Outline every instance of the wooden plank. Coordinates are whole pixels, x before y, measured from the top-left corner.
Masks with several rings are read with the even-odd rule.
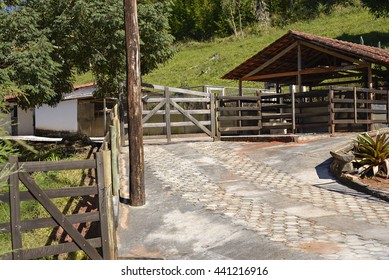
[[[356,102],[360,104],[385,104],[388,102],[385,100],[375,100],[361,99],[357,99]],[[334,98],[333,102],[336,103],[346,103],[352,104],[354,103],[354,99],[348,98],[340,99],[342,98]]]
[[[334,119],[334,124],[355,124],[354,121],[354,119],[336,119],[335,121]],[[370,124],[375,123],[375,121],[369,120],[358,120],[358,124]],[[376,121],[376,123],[380,123],[383,121]]]
[[[370,109],[358,108],[357,111],[357,113],[364,113],[381,114],[386,114],[386,110]],[[354,113],[354,108],[334,108],[334,112],[337,113]]]
[[[165,116],[166,134],[167,142],[170,143],[171,141],[171,126],[170,103],[170,97],[169,90],[166,86],[164,89],[164,96],[166,101],[165,106],[165,112],[166,112]]]
[[[63,228],[79,247],[81,249],[92,259],[102,259],[97,250],[90,245],[85,239],[73,226],[66,218],[64,214],[60,211],[43,191],[37,185],[31,177],[31,176],[25,173],[19,173],[19,177],[20,179],[34,196],[39,203],[45,208],[57,223],[59,225]]]
[[[241,131],[257,131],[261,130],[261,126],[243,126],[241,127],[221,127],[218,129],[222,132],[226,132]]]
[[[353,102],[354,100],[354,123],[356,124],[358,122],[358,118],[357,103],[357,94],[356,87],[354,87],[353,98],[354,96],[353,100],[354,98]]]
[[[261,116],[221,116],[217,119],[220,121],[235,121],[252,120],[261,120]]]
[[[335,125],[334,121],[335,119],[334,104],[334,91],[332,87],[331,87],[329,91],[329,95],[328,97],[330,118],[329,131],[333,136],[335,132]]]
[[[166,99],[164,99],[164,100],[160,102],[157,106],[150,111],[148,111],[148,114],[142,118],[142,123],[144,124],[146,122],[162,108],[166,103]],[[144,110],[142,113],[144,114]]]
[[[57,226],[57,225],[56,221],[52,218],[40,218],[42,219],[26,220],[21,222],[21,227],[22,231],[28,231],[33,229],[46,228],[53,227]],[[98,211],[96,212],[91,212],[80,214],[66,215],[66,217],[69,221],[70,223],[74,224],[90,222],[95,222],[99,221],[99,213]]]
[[[276,109],[285,108],[289,108],[292,106],[289,104],[269,104],[263,103],[262,106],[263,109]]]
[[[386,105],[387,117],[387,121],[389,124],[389,90],[387,91],[386,100],[387,104]]]
[[[190,95],[197,96],[209,97],[209,94],[205,92],[194,91],[186,89],[170,87],[168,87],[169,92],[178,93],[186,94]],[[163,91],[165,90],[165,86],[156,85],[150,84],[142,83],[142,87],[146,88],[150,88]]]
[[[267,67],[289,52],[297,46],[297,42],[295,42],[268,60],[257,68],[246,75],[243,77],[246,78],[255,74]]]
[[[171,122],[170,125],[172,127],[187,127],[198,126],[192,122]],[[166,124],[161,122],[159,123],[146,123],[144,124],[144,128],[165,128],[166,126]],[[211,121],[199,121],[200,124],[205,125],[211,125]]]
[[[292,88],[292,94],[291,92],[292,98],[292,133],[295,133],[296,131],[296,105],[294,91]]]
[[[115,126],[110,126],[111,142],[111,164],[112,184],[112,193],[114,196],[118,196],[119,182],[119,177],[118,156],[118,150],[116,138],[117,137],[116,130]]]
[[[220,107],[216,109],[219,111],[257,111],[261,110],[257,107]]]
[[[211,128],[211,136],[214,140],[216,136],[216,111],[215,96],[211,91],[210,96],[211,100],[210,105],[210,110]],[[191,114],[188,112],[187,110],[188,114]]]
[[[286,118],[290,118],[292,117],[292,113],[263,113],[262,115],[262,119],[273,119]],[[297,117],[297,114],[296,115]]]
[[[91,169],[96,168],[96,164],[94,160],[81,160],[73,161],[67,160],[63,160],[61,161],[39,162],[26,162],[20,163],[22,170],[26,172],[49,171],[69,170],[82,169]]]
[[[365,88],[357,88],[357,92],[363,92],[368,93],[370,92],[378,94],[386,94],[387,92],[386,90],[382,90]],[[334,86],[334,91],[348,91],[353,92],[353,87],[342,87],[336,86],[335,88]]]
[[[298,91],[300,92],[304,91],[302,89],[302,77],[301,73],[302,69],[302,61],[301,46],[300,42],[298,42],[297,49],[297,70],[298,68],[297,79]],[[293,126],[293,130],[295,130],[295,123]],[[296,92],[293,92],[293,99],[295,98],[294,93]],[[295,113],[293,113],[293,117],[295,117]]]
[[[210,102],[210,98],[184,98],[172,97],[171,100],[173,100],[176,102],[188,103],[195,102],[204,103],[208,103]],[[147,103],[159,103],[163,101],[165,99],[163,98],[150,98],[145,101]]]
[[[299,98],[314,97],[324,97],[328,96],[328,91],[310,91],[308,92],[303,92],[295,93],[295,98]]]
[[[329,112],[328,111],[326,112],[320,112],[304,113],[297,113],[296,116],[298,118],[316,117],[319,116],[329,116]]]
[[[69,188],[53,189],[43,190],[50,199],[55,198],[69,197],[88,196],[97,194],[97,186],[85,186],[81,187],[73,187]],[[33,197],[29,191],[21,191],[20,194],[20,201],[24,201],[35,200],[34,195]],[[7,193],[3,193],[5,194],[0,194],[0,202],[10,203],[9,202],[9,194]]]
[[[102,251],[104,259],[109,259],[110,257],[109,243],[108,228],[108,219],[106,205],[106,199],[109,199],[105,195],[105,182],[104,161],[104,157],[102,152],[98,152],[96,155],[96,161],[97,169],[96,167],[98,189],[99,193],[98,198],[99,207],[100,221],[100,226],[102,245]]]
[[[19,179],[19,167],[18,160],[16,157],[12,157],[9,159],[11,175],[9,176],[10,190],[9,194],[10,208],[10,225],[11,229],[12,249],[12,257],[15,261],[23,258],[22,252],[19,250],[22,249],[21,221],[20,198]]]
[[[202,124],[196,119],[192,116],[186,112],[185,111],[182,107],[178,105],[175,101],[171,99],[170,102],[174,107],[178,110],[186,117],[191,121],[197,126],[210,136],[212,135],[211,131]]]
[[[329,122],[320,122],[316,123],[298,124],[295,125],[299,128],[304,128],[321,127],[325,127],[329,125]]]
[[[41,258],[46,256],[62,254],[63,253],[67,253],[74,252],[79,250],[78,245],[74,242],[67,242],[69,243],[64,243],[56,245],[52,245],[38,248],[28,249],[23,250],[23,254],[25,257],[25,259],[34,259]],[[87,239],[87,241],[93,248],[97,248],[101,247],[101,239],[99,238],[95,238],[91,239]]]
[[[210,114],[210,110],[208,109],[201,109],[197,110],[187,110],[185,111],[192,115],[208,115]],[[160,110],[156,112],[155,111],[154,115],[164,115],[166,114],[165,110]],[[180,115],[181,113],[177,110],[170,110],[170,114],[173,115]],[[150,110],[143,110],[143,114],[145,115],[150,113],[152,111]]]
[[[245,78],[242,80],[250,81],[254,81],[258,80],[258,81],[271,78],[284,77],[296,76],[300,73],[302,75],[320,74],[323,73],[340,72],[344,71],[355,70],[363,68],[367,68],[366,67],[365,65],[348,65],[350,66],[334,67],[322,68],[318,68],[304,69],[300,71],[294,71],[277,73],[261,75],[257,76],[253,76]]]
[[[263,122],[262,124],[262,128],[265,129],[291,129],[293,128],[293,124],[291,123],[271,122]]]
[[[256,101],[261,99],[261,96],[218,96],[218,99],[221,101],[253,101],[257,102]]]

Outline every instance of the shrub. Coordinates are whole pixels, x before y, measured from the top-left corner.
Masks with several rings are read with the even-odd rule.
[[[358,135],[356,141],[354,150],[355,160],[360,166],[359,173],[363,176],[367,175],[371,171],[373,176],[380,175],[384,175],[387,179],[389,176],[389,135],[384,133],[376,135],[375,139],[368,134],[364,133]]]

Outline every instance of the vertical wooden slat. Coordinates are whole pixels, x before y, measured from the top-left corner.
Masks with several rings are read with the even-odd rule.
[[[116,127],[114,126],[110,126],[111,146],[111,160],[112,180],[112,191],[114,196],[118,196],[118,187],[119,183],[118,170],[118,157],[117,140],[116,142],[117,134]]]
[[[215,96],[211,91],[210,94],[210,109],[211,127],[211,136],[215,141],[215,128],[216,124],[215,115],[216,114],[215,110],[216,106],[215,101]]]
[[[101,232],[103,257],[105,259],[110,259],[109,237],[108,232],[108,221],[106,204],[105,189],[104,159],[103,152],[97,152],[96,155],[96,165],[97,179],[98,193],[98,197],[100,220],[100,228]]]
[[[387,123],[389,123],[389,89],[387,92],[387,102],[386,107],[387,119]]]
[[[295,93],[293,89],[291,93],[292,101],[291,99],[292,111],[292,133],[296,133],[296,117],[295,100]]]
[[[10,185],[10,193],[9,191],[10,199],[10,215],[12,243],[12,258],[16,260],[22,259],[22,252],[20,251],[22,248],[21,220],[20,205],[20,192],[19,187],[18,164],[18,160],[16,157],[12,157],[8,160],[11,166]]]
[[[372,70],[372,66],[373,65],[369,64],[368,69],[368,88],[371,89],[373,88],[373,83]],[[369,100],[373,100],[373,93],[371,92],[368,93],[368,98]],[[373,123],[369,123],[368,125],[368,129],[369,131],[373,130]],[[368,120],[372,121],[372,113],[368,113],[367,116],[368,116]],[[368,104],[368,109],[371,109],[372,107],[372,103]]]
[[[297,62],[298,76],[297,74],[298,91],[301,93],[303,91],[302,88],[302,78],[301,74],[302,66],[302,58],[301,49],[301,45],[302,44],[298,43],[297,48],[298,53],[297,54],[298,61]]]
[[[164,89],[164,96],[166,100],[165,109],[165,114],[166,132],[167,142],[170,143],[171,141],[171,123],[170,104],[170,98],[169,89],[170,88],[166,87]]]
[[[239,80],[239,96],[243,96],[243,84],[242,80]]]
[[[219,119],[220,115],[220,109],[219,111],[220,105],[220,99],[218,94],[216,94],[215,97],[215,102],[216,100],[215,107],[215,113],[216,111],[215,121],[216,139],[220,141],[221,140],[220,123]]]
[[[353,96],[354,100],[354,122],[356,125],[358,121],[357,110],[357,90],[355,86],[353,89],[354,98]]]
[[[333,87],[330,87],[329,94],[329,105],[330,121],[330,125],[329,129],[331,134],[333,135],[335,132],[335,127],[334,120],[335,122],[334,104],[334,92]]]
[[[258,125],[261,129],[262,127],[262,102],[260,96],[260,92],[258,92],[258,95],[259,99],[257,100],[257,104],[258,108],[257,115],[260,116],[260,120],[258,121]],[[260,131],[259,129],[258,134],[261,134],[261,130]]]

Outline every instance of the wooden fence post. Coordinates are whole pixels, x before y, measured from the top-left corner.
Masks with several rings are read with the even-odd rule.
[[[113,207],[111,198],[112,196],[111,161],[110,163],[110,151],[104,151],[96,153],[97,167],[97,171],[99,195],[99,205],[101,228],[102,245],[103,253],[103,258],[113,260],[117,259],[116,232],[114,221]]]
[[[329,123],[330,125],[329,129],[332,136],[333,135],[335,134],[335,125],[334,120],[335,122],[334,104],[334,91],[333,87],[330,87],[329,92],[329,107],[330,119]]]
[[[292,132],[293,134],[296,133],[296,118],[295,101],[295,92],[293,89],[291,93],[292,116]]]
[[[386,107],[387,119],[387,123],[389,123],[389,90],[387,90],[387,102]]]
[[[166,100],[165,107],[165,114],[166,132],[167,142],[170,143],[171,141],[171,124],[170,105],[170,98],[169,89],[170,88],[166,87],[164,89],[164,96]]]
[[[354,108],[354,122],[356,125],[358,121],[357,110],[357,91],[356,87],[353,88]]]
[[[12,258],[15,260],[22,259],[22,252],[18,250],[22,249],[21,219],[20,206],[20,199],[19,180],[18,169],[19,169],[17,157],[10,157],[9,162],[11,167],[10,170],[11,174],[10,175],[10,193],[9,191],[10,199],[9,197],[10,205],[10,221],[12,241]]]
[[[220,124],[219,125],[220,112],[219,107],[220,109],[220,101],[219,94],[216,94],[215,99],[215,110],[216,114],[215,119],[215,124],[216,138],[219,142],[221,139]]]
[[[215,119],[216,111],[215,97],[214,93],[210,92],[210,108],[211,130],[211,136],[214,142],[215,139],[216,131],[215,132],[216,122],[216,117]]]

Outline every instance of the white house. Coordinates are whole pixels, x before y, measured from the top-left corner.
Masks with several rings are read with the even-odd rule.
[[[104,135],[104,103],[106,108],[112,108],[115,102],[112,100],[97,99],[92,96],[96,88],[95,83],[91,83],[78,86],[74,88],[73,92],[64,95],[62,101],[54,107],[45,105],[24,111],[17,106],[17,104],[10,102],[11,111],[0,122],[10,135],[31,135],[54,136],[61,136],[71,133],[81,133],[91,137],[100,137]]]

